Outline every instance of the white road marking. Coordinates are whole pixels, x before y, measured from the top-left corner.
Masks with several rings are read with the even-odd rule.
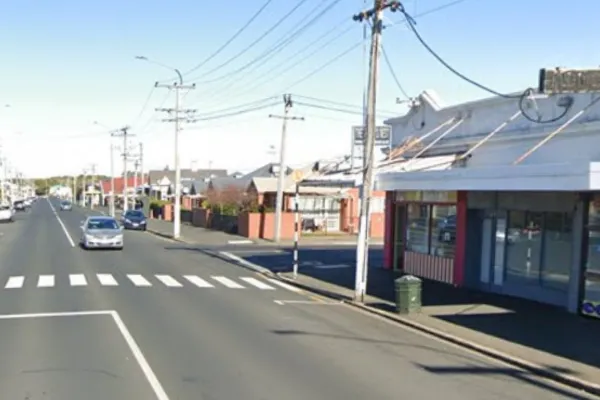
[[[299,288],[281,281],[277,280],[278,279],[267,278],[267,279],[269,282],[279,286],[293,292],[301,292],[303,291]]]
[[[199,287],[204,288],[214,288],[214,285],[211,284],[205,280],[195,275],[184,275],[185,280],[186,279],[193,284]]]
[[[63,312],[37,313],[13,314],[0,314],[0,320],[20,319],[39,318],[55,317],[64,316],[80,316],[103,315],[107,315],[111,316],[114,311],[108,310],[95,310],[93,311],[85,311]]]
[[[70,274],[69,277],[70,285],[73,286],[85,286],[87,285],[87,281],[84,275],[82,274]]]
[[[229,288],[236,289],[243,289],[244,287],[236,282],[226,277],[222,276],[211,276],[211,278],[217,281],[223,285]]]
[[[249,277],[241,277],[240,279],[248,283],[249,284],[254,286],[262,290],[275,290],[275,288],[271,286],[268,285],[262,281],[255,278]]]
[[[135,286],[148,287],[152,286],[152,284],[146,279],[141,275],[137,274],[128,274],[127,276]]]
[[[227,252],[220,251],[219,253],[224,256],[239,263],[240,264],[258,272],[263,273],[267,272],[271,272],[270,270],[257,264],[255,264],[244,259],[234,254]]]
[[[331,265],[314,265],[313,268],[320,269],[332,269],[349,268],[350,266],[351,265],[343,264],[333,264]]]
[[[226,243],[231,244],[251,244],[254,242],[250,240],[230,240]]]
[[[155,277],[168,287],[183,287],[183,285],[179,282],[169,275],[155,275]]]
[[[40,275],[38,279],[37,287],[53,287],[55,284],[55,279],[54,275]]]
[[[145,357],[121,318],[116,311],[112,311],[111,314],[118,328],[141,368],[143,373],[151,386],[158,400],[169,400],[169,398],[157,377],[151,368]]]
[[[63,231],[68,240],[71,245],[71,247],[75,247],[75,243],[69,233],[66,227],[56,211],[56,210],[47,197],[46,199],[54,215],[62,228]]]
[[[323,302],[311,300],[274,300],[274,304],[275,303],[279,305],[292,304],[315,305],[344,305],[343,301],[337,302]]]
[[[16,288],[20,288],[23,286],[24,282],[24,276],[13,276],[8,279],[8,280],[5,286],[6,289]]]
[[[110,274],[97,274],[97,277],[101,285],[106,286],[118,286],[118,284],[114,277]]]

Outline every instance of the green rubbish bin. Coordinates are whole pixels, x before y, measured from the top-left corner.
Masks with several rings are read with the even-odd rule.
[[[408,314],[421,311],[422,301],[421,303],[422,286],[422,281],[417,277],[410,275],[405,275],[395,280],[396,306],[396,311],[400,314]]]

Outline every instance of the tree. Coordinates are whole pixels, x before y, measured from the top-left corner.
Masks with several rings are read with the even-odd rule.
[[[198,194],[197,193],[197,192],[194,184],[192,183],[189,194],[193,196]]]
[[[168,188],[167,195],[169,196],[173,195],[172,189],[170,185]]]

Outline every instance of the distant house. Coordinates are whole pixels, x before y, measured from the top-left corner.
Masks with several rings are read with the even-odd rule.
[[[226,169],[181,169],[181,177],[182,193],[187,194],[191,190],[192,183],[197,191],[202,188],[199,182],[207,182],[211,180],[229,176]],[[150,195],[165,198],[170,189],[174,193],[175,171],[167,168],[161,170],[153,170],[149,171],[147,184],[150,186]]]

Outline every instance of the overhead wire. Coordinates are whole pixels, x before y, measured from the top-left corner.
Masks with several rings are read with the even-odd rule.
[[[256,111],[262,110],[273,107],[273,106],[282,104],[279,102],[275,102],[268,104],[264,105],[245,109],[234,112],[230,112],[222,114],[208,116],[206,117],[195,118],[196,121],[205,121],[219,119],[236,116],[245,114]]]
[[[410,100],[411,98],[407,93],[403,86],[400,82],[397,76],[393,67],[386,51],[383,45],[380,45],[381,51],[385,62],[396,85],[406,100]]]
[[[271,59],[296,40],[337,4],[342,0],[335,0],[321,11],[317,9],[324,3],[331,0],[323,0],[316,8],[311,10],[308,14],[303,17],[300,22],[295,25],[289,30],[283,34],[281,39],[272,46],[242,66],[221,76],[203,81],[196,81],[197,84],[202,85],[221,81],[233,77],[237,74],[244,71],[263,60],[267,60]],[[305,24],[304,20],[310,17],[311,14],[317,12],[317,15],[307,22]],[[264,62],[258,65],[264,65]]]
[[[537,119],[532,117],[526,112],[525,101],[531,97],[535,91],[533,88],[528,88],[521,94],[504,94],[478,82],[468,77],[453,67],[447,62],[434,50],[430,46],[423,38],[417,29],[415,19],[409,14],[401,3],[398,10],[403,14],[409,28],[420,43],[433,57],[447,69],[455,75],[468,83],[496,96],[508,99],[514,99],[518,100],[518,106],[524,117],[532,122],[540,124],[548,124],[556,122],[565,117],[572,108],[573,102],[567,103],[563,108],[563,112],[559,115],[553,118],[543,120],[541,116]]]
[[[237,59],[262,41],[266,37],[276,29],[292,15],[308,0],[300,0],[290,11],[281,18],[260,36],[233,56],[228,59],[224,62],[217,66],[204,73],[201,77],[207,76],[221,69]],[[199,79],[197,78],[192,78],[192,80]]]
[[[308,100],[314,101],[322,103],[329,104],[342,107],[353,108],[358,108],[362,109],[362,105],[358,106],[359,105],[353,105],[349,103],[345,103],[341,102],[318,98],[316,97],[306,96],[293,93],[292,95],[294,98],[298,98]],[[392,114],[397,114],[397,111],[381,110],[382,112]]]
[[[270,101],[271,102],[278,99],[278,95],[269,97],[250,102],[222,109],[210,111],[210,110],[202,113],[201,116],[208,116],[212,114],[218,114],[234,110],[241,109],[251,106],[255,106],[259,104],[265,103]]]
[[[218,55],[224,50],[238,37],[258,18],[273,0],[266,0],[261,6],[242,27],[237,30],[227,41],[214,52],[201,62],[183,74],[184,76],[196,71],[212,60],[212,59]]]
[[[130,125],[136,125],[139,120],[142,116],[146,110],[155,91],[156,87],[154,86],[153,86],[148,94],[145,99],[141,108],[141,109]]]
[[[347,110],[340,108],[324,106],[315,104],[295,101],[295,104],[298,105],[312,108],[343,113],[355,115],[363,115],[362,110],[358,111],[354,110]],[[390,116],[390,117],[398,115],[395,113],[391,115]],[[385,113],[377,113],[381,116]]]
[[[364,38],[361,42],[354,45],[352,49],[347,49],[347,51],[337,55],[331,60],[315,70],[307,76],[299,80],[283,91],[303,82],[330,65],[357,47],[364,43],[368,42],[368,38]],[[446,4],[423,11],[413,17],[413,19],[420,18],[456,5],[467,0],[456,0]],[[255,84],[243,91],[244,94],[276,79],[295,67],[295,66],[275,76],[276,77],[270,76],[268,81],[263,82],[259,84]],[[397,22],[386,26],[388,28],[399,25],[404,25],[405,20],[401,22]],[[335,39],[331,39],[328,43],[322,45],[321,48],[325,47]],[[312,56],[319,52],[316,50],[309,55]],[[311,57],[306,56],[303,60],[307,60]],[[342,23],[348,19],[344,18],[340,23]],[[284,63],[280,63],[279,66]]]
[[[310,43],[299,50],[294,52],[294,54],[280,63],[278,63],[268,70],[261,72],[261,77],[266,77],[267,81],[271,79],[272,73],[283,67],[286,68],[290,64],[294,64],[292,68],[308,60],[316,54],[324,49],[343,36],[350,32],[355,26],[350,26],[342,32],[340,32],[325,43],[318,47],[310,53],[304,56],[304,53],[315,45],[323,41],[328,36],[339,28],[339,25],[337,25]],[[249,69],[242,77],[231,76],[229,81],[223,86],[218,88],[217,91],[222,93],[239,83],[246,77],[253,72],[270,61],[272,57],[265,58],[259,63],[254,65],[254,68]],[[246,87],[240,94],[244,94],[252,90],[256,87],[263,85],[265,83],[260,81],[250,87]],[[286,47],[282,47],[277,50],[282,50]],[[302,60],[296,60],[302,56]],[[281,76],[282,72],[276,75]],[[276,55],[279,51],[271,55]]]

